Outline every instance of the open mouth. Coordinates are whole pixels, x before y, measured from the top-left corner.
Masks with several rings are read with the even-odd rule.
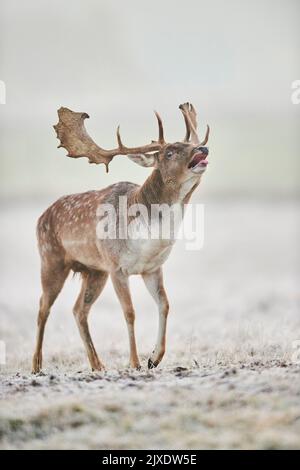
[[[205,153],[199,152],[197,152],[193,157],[188,166],[189,169],[194,170],[197,168],[202,169],[200,168],[204,169],[208,164],[207,156],[209,156]]]

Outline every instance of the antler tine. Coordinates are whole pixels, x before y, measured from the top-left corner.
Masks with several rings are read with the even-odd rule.
[[[210,128],[208,124],[207,127],[206,134],[204,140],[199,144],[202,146],[206,145],[206,144],[208,141],[210,133]]]
[[[197,126],[198,128],[197,119],[197,113],[192,103],[190,103],[190,110],[189,114],[193,123],[194,128],[197,133]]]
[[[153,112],[155,113],[158,123],[159,130],[159,134],[158,143],[161,143],[159,144],[164,145],[166,143],[164,139],[164,133],[162,120],[158,112],[156,111]]]
[[[120,130],[120,125],[118,125],[116,134],[117,136],[118,147],[120,150],[124,148],[125,148],[121,139]]]
[[[184,118],[186,129],[186,134],[184,138],[183,142],[188,142],[190,138],[190,127],[189,122],[187,118],[186,114],[183,109],[183,105],[180,105],[179,108],[182,112]]]

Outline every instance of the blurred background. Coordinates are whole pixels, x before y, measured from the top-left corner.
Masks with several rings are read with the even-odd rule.
[[[185,126],[177,105],[188,100],[197,106],[200,128],[204,134],[206,122],[211,125],[210,151],[211,163],[204,185],[206,195],[287,196],[299,193],[299,125],[300,107],[291,103],[291,85],[300,75],[300,42],[299,27],[300,5],[298,0],[211,1],[189,0],[182,2],[129,0],[123,3],[105,0],[35,1],[2,0],[0,9],[0,38],[1,42],[0,77],[6,84],[6,105],[0,106],[1,120],[1,195],[4,199],[62,195],[66,193],[101,187],[121,179],[142,182],[149,172],[122,157],[115,158],[107,176],[103,167],[89,166],[84,159],[77,161],[66,159],[65,150],[56,148],[58,143],[52,125],[57,122],[56,110],[61,106],[89,113],[91,118],[86,123],[89,132],[100,145],[111,149],[115,144],[115,128],[120,123],[124,141],[130,145],[143,144],[156,137],[157,130],[153,110],[157,109],[164,118],[167,140],[172,141],[183,138]]]

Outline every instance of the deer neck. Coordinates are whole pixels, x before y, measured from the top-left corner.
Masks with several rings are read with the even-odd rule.
[[[200,182],[199,179],[190,178],[191,180],[181,183],[175,180],[176,179],[163,180],[161,173],[158,169],[154,169],[152,173],[138,190],[135,195],[135,203],[142,204],[149,208],[150,208],[152,204],[166,204],[170,205],[177,204],[187,204],[193,192]]]

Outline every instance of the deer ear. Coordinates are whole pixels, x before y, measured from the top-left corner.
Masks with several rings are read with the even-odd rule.
[[[156,153],[146,154],[129,154],[126,156],[139,165],[145,167],[151,167],[155,166],[158,153],[159,152],[154,152]]]

